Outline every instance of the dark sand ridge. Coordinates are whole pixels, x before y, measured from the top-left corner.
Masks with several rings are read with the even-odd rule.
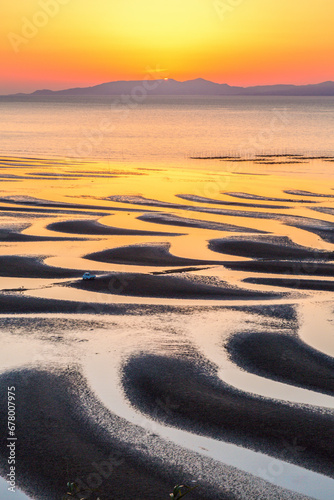
[[[1,314],[27,314],[50,313],[66,313],[82,315],[82,314],[97,315],[103,314],[114,315],[122,315],[126,314],[135,315],[139,314],[170,311],[178,311],[178,308],[167,306],[142,306],[133,304],[129,307],[123,304],[107,304],[101,303],[48,299],[31,297],[11,292],[12,293],[0,293],[0,308]]]
[[[315,193],[307,191],[301,190],[285,190],[284,192],[288,194],[291,194],[297,196],[307,196],[311,197],[330,198],[334,198],[334,196],[333,194],[329,194]]]
[[[136,218],[143,221],[158,224],[177,226],[186,227],[190,227],[213,230],[222,231],[250,233],[260,233],[264,234],[267,232],[255,229],[223,223],[213,222],[187,218],[180,217],[176,215],[171,214],[155,213],[146,213]]]
[[[334,215],[334,207],[311,207],[312,210],[322,213],[330,215]]]
[[[0,161],[4,160],[10,162],[21,162],[26,160],[33,161],[33,166],[37,163],[51,165],[55,164],[55,165],[59,164],[68,165],[69,160],[65,158],[58,159],[52,158],[37,157],[11,156],[1,156]],[[88,160],[78,159],[74,158],[70,158],[71,163],[79,164],[90,164],[94,162]]]
[[[129,315],[133,316],[147,314],[175,313],[187,315],[191,314],[195,311],[207,311],[208,307],[212,310],[226,309],[226,301],[218,306],[210,306],[210,304],[203,306],[185,306],[180,302],[179,306],[171,305],[164,305],[160,304],[152,305],[131,304],[131,305],[114,303],[88,302],[38,298],[11,291],[12,292],[0,293],[0,308],[1,314],[28,314],[49,313],[76,314],[81,315],[86,314],[91,316],[106,315]],[[268,316],[277,315],[272,306],[268,307],[261,305],[259,312],[263,310]],[[238,310],[248,310],[253,311],[254,305],[253,308],[247,307],[239,307]]]
[[[113,195],[102,199],[120,203],[149,206],[156,207],[165,208],[165,207],[177,209],[186,209],[191,208],[191,206],[174,203],[167,202],[146,198],[142,196],[117,195]]]
[[[293,154],[285,153],[283,154],[257,154],[252,157],[246,158],[244,155],[243,157],[237,154],[233,154],[214,156],[200,156],[190,157],[193,159],[206,159],[204,160],[211,159],[242,159],[245,161],[251,161],[255,158],[279,158],[292,157],[292,158],[296,157],[299,158],[304,156],[299,154]]]
[[[242,157],[235,155],[222,155],[224,156],[218,155],[220,156],[191,156],[190,159],[206,160],[219,159],[217,160],[223,159],[228,159],[226,160],[234,159],[238,159]]]
[[[234,175],[238,175],[238,176],[242,175],[251,176],[269,176],[270,174],[263,173],[249,172],[236,172],[238,173],[234,173]]]
[[[265,318],[278,318],[284,320],[294,319],[293,317],[294,311],[290,306],[284,305],[233,306],[232,308],[226,302],[219,305],[192,306],[179,304],[179,306],[158,304],[152,305],[131,304],[130,308],[127,304],[115,304],[96,302],[87,302],[52,299],[48,299],[32,297],[11,291],[10,293],[0,293],[0,307],[1,313],[10,315],[19,314],[58,313],[69,314],[86,314],[92,316],[105,315],[129,315],[133,316],[147,314],[175,313],[184,315],[188,315],[194,312],[205,311],[211,310],[216,311],[228,309],[230,310],[243,311],[263,316]]]
[[[221,265],[222,261],[210,260],[191,259],[174,256],[169,251],[170,247],[170,243],[158,243],[154,244],[131,245],[89,254],[84,257],[86,259],[100,262],[121,264],[143,266],[156,266],[160,267],[167,266],[188,266],[211,265]]]
[[[31,235],[4,229],[0,229],[0,242],[31,242],[36,241],[34,242],[51,241],[85,241],[85,239],[83,238],[58,237],[40,236]]]
[[[312,348],[296,337],[280,333],[264,333],[255,332],[253,333],[242,333],[234,335],[226,342],[225,346],[230,355],[232,361],[247,371],[264,377],[307,389],[324,393],[334,396],[334,359]]]
[[[37,168],[35,167],[42,168],[51,169],[57,167],[64,168],[62,167],[66,167],[70,166],[66,164],[52,165],[37,163],[39,164],[25,163],[12,163],[0,162],[0,171],[11,170],[9,171],[14,171],[24,170],[26,171],[32,167]],[[29,172],[28,175],[32,175],[32,172]],[[54,175],[57,175],[56,171]],[[44,171],[43,174],[44,176]]]
[[[22,212],[16,210],[14,211],[2,211],[1,206],[0,208],[0,215],[3,219],[7,219],[11,218],[13,221],[18,220],[18,219],[23,221],[24,220],[31,222],[39,219],[49,219],[54,218],[55,214],[55,212],[43,213],[35,213],[33,210],[33,213],[29,212],[25,212],[25,210]],[[96,217],[97,213],[94,213],[95,218]],[[101,214],[101,216],[105,216],[105,214]],[[87,215],[87,213],[84,214]]]
[[[222,210],[196,209],[196,211],[202,212],[213,213],[230,216],[244,217],[258,219],[276,220],[286,225],[316,234],[325,240],[331,242],[334,237],[334,223],[316,219],[300,216],[296,216],[281,214],[275,214],[263,212],[247,212],[227,210]]]
[[[18,485],[31,496],[44,500],[57,500],[65,494],[67,481],[76,481],[83,489],[89,482],[92,488],[99,486],[97,493],[102,499],[139,500],[168,498],[175,484],[188,483],[201,477],[199,488],[192,492],[191,498],[207,500],[236,500],[240,498],[270,500],[277,498],[284,500],[303,500],[305,496],[290,492],[259,478],[222,464],[163,440],[152,432],[133,425],[107,410],[97,399],[88,387],[85,379],[74,369],[69,368],[65,371],[23,370],[1,375],[0,384],[3,390],[14,384],[17,389],[17,413],[18,425],[25,438],[16,449],[18,462],[22,464],[17,479]],[[2,440],[0,463],[3,471],[7,471],[7,443],[4,433]],[[3,397],[1,403],[0,420],[4,427],[7,420],[7,407]]]
[[[271,154],[267,154],[263,153],[265,154],[256,154],[255,157],[258,158],[283,158],[287,157],[298,158],[303,157],[303,154],[291,153],[285,153]]]
[[[333,159],[333,156],[309,156],[302,154],[257,154],[252,157],[242,157],[237,155],[209,156],[200,156],[190,157],[191,159],[206,160],[220,160],[248,162],[252,162],[259,161],[267,159],[273,159],[277,158],[279,159],[286,158],[287,160],[291,159],[296,160],[304,160],[327,159]]]
[[[285,274],[294,275],[299,278],[299,277],[307,275],[312,276],[334,276],[334,264],[327,264],[322,262],[289,260],[291,261],[269,260],[254,260],[252,261],[239,261],[223,262],[224,267],[233,270],[248,272],[264,273],[269,274]]]
[[[320,413],[317,409],[307,405],[294,405],[260,397],[235,389],[218,379],[215,367],[203,361],[196,366],[189,360],[144,354],[130,358],[123,368],[123,383],[125,392],[131,403],[145,413],[153,417],[152,409],[155,408],[154,417],[168,425],[189,430],[198,434],[209,436],[260,451],[332,477],[334,473],[333,463],[334,459],[334,449],[332,445],[334,436],[334,415],[324,410]],[[174,408],[172,415],[168,414],[155,407],[154,403],[157,399],[170,401]],[[297,452],[290,444],[297,439],[301,451]]]
[[[234,288],[224,282],[219,282],[220,286],[210,285],[210,278],[206,277],[197,277],[197,280],[192,280],[188,277],[175,277],[167,275],[160,275],[133,273],[112,273],[97,278],[92,281],[77,281],[67,283],[63,286],[67,286],[93,292],[104,293],[118,295],[142,297],[170,298],[187,299],[235,300],[242,299],[267,299],[278,298],[277,294],[258,292]]]
[[[80,159],[80,160],[72,158],[67,160],[66,159],[58,160],[51,159],[33,158],[23,157],[13,159],[0,157],[0,169],[7,169],[11,168],[16,169],[38,168],[43,169],[51,169],[59,167],[71,168],[76,167],[87,168],[87,166],[91,167],[95,162]]]
[[[5,179],[17,180],[36,179],[57,179],[61,178],[78,179],[87,177],[88,178],[94,178],[92,177],[99,178],[99,177],[106,178],[114,178],[118,176],[114,175],[107,175],[99,174],[95,175],[94,173],[88,174],[61,173],[54,173],[46,172],[48,173],[43,172],[35,173],[32,172],[27,175],[18,175],[12,174],[0,173],[0,180]],[[140,175],[145,175],[144,173]]]
[[[296,199],[282,198],[269,197],[252,194],[240,192],[225,192],[221,194],[227,195],[233,197],[244,199],[260,200],[267,201],[291,203],[306,203],[310,204],[315,203],[319,203],[319,201],[313,201]]]
[[[219,215],[225,215],[235,217],[242,217],[260,219],[277,220],[287,225],[311,232],[316,234],[323,238],[329,238],[334,237],[334,223],[324,221],[307,217],[265,212],[255,212],[239,210],[233,210],[217,208],[197,207],[189,205],[181,205],[147,199],[141,196],[112,196],[107,198],[120,203],[124,203],[160,207],[165,207],[189,211]]]
[[[81,336],[73,340],[69,341],[67,337],[67,332],[86,332],[88,336],[93,328],[97,330],[109,330],[114,322],[102,320],[98,318],[81,319],[76,316],[57,315],[53,316],[46,315],[37,317],[33,315],[16,316],[14,315],[1,318],[1,328],[4,333],[14,336],[20,336],[37,337],[37,339],[56,341],[70,343],[84,340]]]
[[[273,159],[269,160],[257,158],[257,159],[250,160],[255,164],[268,165],[289,165],[304,164],[309,162],[307,161],[303,161],[305,160],[304,158],[300,159],[301,158],[291,159],[285,159],[287,160],[279,159],[275,160]],[[246,160],[230,160],[233,161],[248,161]]]
[[[299,161],[299,159],[293,160],[288,160],[282,161],[284,160],[272,161],[264,160],[256,159],[258,160],[254,160],[254,164],[267,165],[289,165],[304,164],[309,162],[303,161]]]
[[[29,167],[30,168],[37,165],[33,165],[30,163],[17,163],[1,162],[0,160],[0,168],[1,172],[8,170],[11,171],[16,171],[25,170]],[[46,165],[41,165],[39,164],[40,167],[44,167]]]
[[[267,232],[256,229],[222,223],[215,223],[211,222],[179,217],[171,214],[151,214],[145,214],[137,218],[146,222],[166,225],[186,227],[194,227],[212,230],[217,230],[233,232],[254,233],[260,234],[258,233],[266,234]],[[286,222],[287,225],[311,232],[318,235],[325,241],[330,243],[334,243],[334,224],[312,219],[305,219],[303,220],[296,219],[295,223],[290,222]],[[309,224],[318,224],[312,226]]]
[[[312,231],[317,234],[324,240],[328,242],[333,244],[334,242],[334,230],[331,228],[326,229],[318,228],[314,228]],[[312,207],[311,209],[321,213],[323,213],[327,215],[334,215],[334,208],[326,207]]]
[[[71,173],[65,173],[67,174],[61,173],[57,174],[47,173],[37,173],[39,174],[30,173],[30,176],[20,177],[23,179],[29,178],[30,179],[57,179],[61,178],[68,179],[73,180],[71,179],[77,180],[83,178],[114,178],[119,177],[130,176],[130,174],[118,173],[120,174],[104,174],[100,173],[100,174],[92,172],[93,173],[77,173],[79,174]],[[147,175],[143,173],[141,174],[137,173],[136,175]]]
[[[62,166],[69,166],[69,164],[64,162],[44,161],[40,160],[42,159],[26,158],[21,159],[17,158],[16,160],[4,159],[0,158],[0,169],[11,167],[12,168],[25,168],[29,167],[29,168],[38,166],[39,167],[50,167],[50,168]],[[80,162],[79,165],[85,164]]]
[[[44,265],[43,260],[48,257],[29,257],[10,255],[0,255],[0,276],[5,277],[39,278],[42,279],[58,279],[75,277],[79,277],[83,275],[83,271],[77,270],[66,269]]]
[[[332,281],[319,280],[301,279],[297,276],[294,278],[248,278],[243,280],[243,282],[248,283],[263,285],[274,286],[288,288],[309,290],[328,291],[334,291],[334,282]]]
[[[252,313],[250,314],[261,316],[263,319],[262,323],[268,322],[268,329],[272,329],[274,324],[272,320],[276,321],[277,319],[280,320],[279,327],[281,331],[282,326],[282,322],[287,323],[287,326],[290,331],[297,331],[298,325],[298,316],[295,309],[294,305],[280,304],[274,305],[258,305],[233,307],[233,310],[243,312]]]
[[[88,177],[89,178],[93,177],[112,178],[116,177],[115,175],[99,174],[95,174],[92,172],[91,174],[81,173],[56,173],[46,172],[48,173],[40,172],[32,172],[28,175],[34,176],[32,178],[36,177],[43,176],[47,178],[51,177],[60,178],[58,177],[71,178],[69,179],[75,178],[75,179]]]
[[[143,235],[148,236],[180,236],[180,233],[173,233],[149,231],[136,230],[107,226],[91,220],[72,220],[68,221],[63,221],[49,224],[46,228],[49,230],[65,233],[73,234],[102,236],[115,235],[135,235],[139,236]]]
[[[317,159],[330,159],[334,158],[333,156],[309,156],[302,154],[265,154],[263,155],[255,155],[256,157],[265,158],[271,158],[275,157],[279,158],[282,157],[286,157],[298,159],[314,160]]]
[[[56,202],[39,199],[27,196],[9,196],[0,198],[0,203],[12,204],[19,205],[25,205],[37,207],[44,207],[65,208],[98,210],[117,211],[123,211],[125,210],[119,207],[104,206],[83,204],[79,204],[60,202]],[[137,212],[141,210],[135,209],[128,209],[127,207],[126,211],[131,212]]]
[[[282,209],[286,209],[291,208],[287,206],[258,204],[253,203],[233,202],[218,200],[209,198],[195,195],[183,194],[179,194],[175,197],[198,203],[202,203],[220,205],[234,206],[245,207],[260,208],[277,209],[275,208]],[[273,199],[272,201],[282,201],[282,200],[277,200]],[[260,198],[254,198],[261,200],[261,196]],[[291,200],[284,200],[287,202]],[[269,198],[268,201],[271,201]]]
[[[255,236],[251,238],[244,235],[244,237],[239,237],[215,239],[209,241],[209,248],[213,251],[225,254],[236,255],[251,258],[271,260],[275,259],[288,260],[334,260],[334,252],[328,252],[305,247],[295,244],[287,237],[278,237],[265,236],[256,238]]]
[[[278,221],[286,225],[290,226],[314,233],[322,237],[330,237],[334,232],[334,223],[316,219],[300,216],[295,216],[282,214],[262,212],[250,212],[238,211],[219,209],[215,210],[207,209],[201,209],[197,208],[196,211],[201,212],[212,213],[212,214],[251,218],[273,220]]]
[[[258,159],[252,158],[254,159],[248,158],[245,159],[243,158],[239,159],[232,159],[227,161],[232,162],[237,162],[235,163],[241,162],[251,163],[250,162],[257,164],[255,163],[262,163],[260,159]],[[270,164],[273,164],[277,162],[271,161]],[[293,161],[293,163],[296,163],[296,161]],[[265,160],[262,161],[265,162]],[[285,161],[284,162],[285,164]]]
[[[289,155],[283,154],[273,155],[256,155],[253,157],[227,156],[214,156],[190,157],[191,159],[200,160],[218,160],[223,161],[228,163],[232,162],[241,162],[259,164],[302,164],[309,163],[309,159],[310,160],[322,159],[326,161],[333,161],[333,157],[322,156],[318,157],[313,157],[301,155]]]
[[[121,175],[122,176],[136,176],[149,175],[148,173],[142,172],[138,172],[138,170],[142,170],[143,171],[147,170],[148,172],[155,171],[157,171],[155,169],[151,169],[137,168],[136,171],[132,170],[125,170],[113,167],[115,168],[112,171],[109,167],[108,170],[94,170],[76,170],[68,171],[68,173],[76,175],[81,174],[90,174],[94,175],[96,174],[101,175],[99,174],[105,175],[105,174],[117,176]],[[96,199],[100,199],[102,198],[96,197]]]
[[[61,209],[55,208],[56,209],[46,208],[38,208],[24,207],[0,206],[0,212],[12,213],[30,213],[34,214],[37,213],[55,215],[53,214],[74,215],[84,215],[101,216],[112,215],[112,208],[110,213],[94,211],[95,212],[86,211],[65,209]]]
[[[207,209],[200,207],[195,207],[192,205],[184,205],[175,203],[167,202],[146,198],[142,196],[115,195],[104,198],[114,202],[148,206],[164,208],[170,208],[186,210],[201,211],[207,211],[210,213],[221,213],[219,212],[210,212],[211,209]],[[287,206],[263,205],[250,203],[232,202],[220,200],[216,200],[195,195],[179,194],[175,196],[188,201],[203,203],[219,205],[233,206],[255,208],[272,208],[287,209],[292,208]]]
[[[7,174],[1,173],[0,175],[0,179],[8,179],[19,180],[31,179],[35,177],[32,177],[23,175]]]
[[[52,177],[41,176],[31,177],[26,176],[21,178],[18,177],[10,179],[8,182],[19,182],[22,180],[30,179],[37,180],[46,180],[59,179],[56,176]],[[7,179],[0,176],[0,181],[5,182],[7,182],[7,180]]]

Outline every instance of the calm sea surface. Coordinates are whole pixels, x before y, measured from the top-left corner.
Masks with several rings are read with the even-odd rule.
[[[178,162],[195,155],[206,155],[279,153],[334,154],[334,98],[290,97],[148,97],[141,104],[131,99],[113,97],[79,98],[27,98],[0,98],[1,121],[0,126],[1,154],[6,155],[87,157],[129,162]]]

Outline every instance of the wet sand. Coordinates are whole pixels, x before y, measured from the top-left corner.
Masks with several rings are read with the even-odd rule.
[[[325,171],[324,160],[308,159],[301,171],[279,170],[281,161],[297,162],[307,158],[266,155],[252,160],[229,158],[214,160],[217,170],[196,170],[141,167],[92,163],[3,157],[0,166],[2,182],[0,244],[0,320],[4,368],[0,376],[0,386],[18,385],[17,410],[20,428],[18,485],[32,498],[57,499],[65,492],[68,479],[84,481],[102,476],[94,465],[112,458],[113,474],[101,483],[100,497],[125,499],[167,498],[175,484],[194,480],[199,487],[189,498],[245,500],[309,498],[331,499],[326,480],[333,477],[333,415],[330,397],[334,392],[331,334],[333,284],[327,279],[334,275],[334,209],[332,197],[327,194],[331,171],[327,163],[328,177],[313,179],[314,161]],[[308,326],[321,341],[322,353],[302,339]],[[252,458],[267,457],[266,468],[248,463],[247,452],[259,452]],[[215,444],[237,445],[235,455],[218,454]],[[0,457],[2,475],[7,474],[3,440]],[[84,270],[98,275],[94,281],[81,280]],[[285,463],[301,467],[292,479]],[[319,493],[314,489],[313,472],[319,472]],[[282,467],[282,474],[270,474],[275,467]],[[304,312],[314,310],[314,323]],[[211,439],[198,445],[201,435]],[[1,407],[0,419],[5,419],[5,407]],[[317,331],[317,317],[323,320]],[[149,433],[142,421],[149,421]]]

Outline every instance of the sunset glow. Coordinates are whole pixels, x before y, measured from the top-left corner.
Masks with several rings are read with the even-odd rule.
[[[140,0],[101,0],[94,2],[87,0],[15,0],[1,5],[1,39],[0,44],[1,72],[1,93],[33,90],[45,87],[56,89],[71,86],[86,86],[119,79],[143,79],[149,69],[163,76],[183,80],[200,77],[233,85],[243,85],[281,83],[313,83],[334,79],[334,70],[331,64],[334,54],[334,39],[332,32],[334,5],[331,0],[323,0],[317,3],[306,0],[239,0]]]

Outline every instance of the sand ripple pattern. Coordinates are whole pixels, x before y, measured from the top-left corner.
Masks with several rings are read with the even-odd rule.
[[[334,367],[332,341],[334,254],[334,192],[323,183],[315,186],[298,177],[279,179],[269,168],[281,166],[327,160],[287,155],[278,156],[260,155],[249,163],[245,158],[210,159],[236,165],[234,171],[193,172],[163,169],[108,167],[101,163],[15,158],[1,158],[0,177],[3,188],[0,200],[0,309],[5,349],[7,341],[33,339],[36,356],[27,363],[24,348],[19,355],[25,360],[7,368],[0,375],[1,390],[14,383],[23,390],[17,409],[25,438],[18,453],[22,471],[18,484],[31,498],[56,499],[63,495],[69,469],[74,479],[101,478],[111,467],[114,472],[98,485],[100,498],[136,499],[166,499],[175,483],[194,481],[199,485],[189,499],[330,499],[334,476],[334,418],[332,400],[334,393]],[[268,460],[307,479],[293,482],[288,474],[269,475],[246,461],[250,455],[255,460]],[[326,302],[328,317],[319,316],[317,338],[308,335],[313,325],[310,311]],[[101,386],[88,376],[91,364],[99,371],[106,369]],[[0,463],[3,476],[6,466],[6,456],[1,450]],[[4,426],[7,408],[1,403],[0,420]],[[97,276],[92,280],[81,279],[85,270]],[[216,454],[230,445],[231,457]],[[149,423],[151,431],[146,431],[137,418]],[[109,380],[112,398],[103,382]],[[38,357],[40,352],[45,353],[44,365]]]

